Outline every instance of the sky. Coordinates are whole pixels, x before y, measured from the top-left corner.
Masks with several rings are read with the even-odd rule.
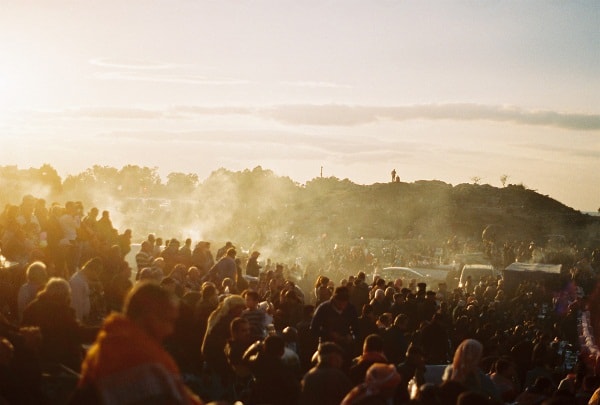
[[[170,172],[197,173],[201,181],[220,167],[235,171],[263,167],[302,184],[322,174],[365,184],[389,181],[394,168],[402,181],[439,180],[455,185],[474,181],[500,187],[503,174],[509,177],[507,183],[521,184],[581,211],[597,211],[600,205],[600,7],[598,1],[546,1],[266,0],[71,0],[0,0],[0,164],[27,168],[49,163],[65,178],[98,164],[120,168],[129,164],[157,168],[164,181]]]

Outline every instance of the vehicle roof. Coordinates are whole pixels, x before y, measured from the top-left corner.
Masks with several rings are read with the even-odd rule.
[[[463,269],[476,269],[489,270],[493,270],[493,266],[488,264],[468,264],[464,265]]]
[[[562,265],[558,264],[550,264],[532,263],[528,263],[514,262],[505,268],[505,271],[524,272],[534,272],[538,271],[540,272],[556,274],[560,274]]]
[[[417,270],[407,267],[401,267],[393,266],[391,267],[386,267],[381,270],[382,271],[404,271],[413,273],[421,277],[426,277],[426,274],[424,274]]]

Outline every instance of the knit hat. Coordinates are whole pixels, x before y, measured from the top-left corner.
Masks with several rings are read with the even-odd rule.
[[[378,391],[385,388],[393,388],[400,382],[401,378],[400,374],[396,371],[396,367],[392,364],[376,363],[370,366],[365,375],[365,382],[370,389],[374,391]]]

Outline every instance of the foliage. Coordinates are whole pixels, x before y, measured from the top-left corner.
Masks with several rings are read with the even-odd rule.
[[[67,176],[63,182],[51,165],[45,164],[38,169],[19,169],[15,166],[0,167],[0,203],[18,204],[24,195],[30,194],[51,202],[82,201],[87,210],[93,206],[110,211],[115,225],[133,229],[139,240],[150,232],[159,232],[165,237],[223,240],[237,240],[245,246],[273,244],[286,248],[303,239],[326,238],[330,240],[350,241],[362,238],[395,240],[416,239],[440,243],[454,234],[463,239],[481,240],[481,231],[491,224],[501,224],[503,238],[538,240],[548,234],[559,234],[575,240],[600,237],[599,218],[585,215],[522,185],[511,184],[498,188],[485,184],[461,184],[454,186],[437,180],[360,185],[333,177],[313,179],[302,185],[258,166],[251,170],[235,172],[222,168],[214,171],[203,182],[193,173],[169,173],[164,184],[155,168],[127,165],[120,169],[96,165],[79,174]]]

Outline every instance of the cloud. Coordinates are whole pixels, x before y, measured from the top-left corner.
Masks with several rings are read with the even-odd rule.
[[[65,110],[59,113],[60,116],[67,118],[79,118],[102,119],[131,119],[135,120],[144,119],[159,119],[165,117],[165,112],[158,110],[136,108],[101,107],[96,108],[92,107],[88,107],[84,108],[78,108]]]
[[[184,65],[161,62],[150,61],[146,60],[131,58],[124,59],[106,58],[96,58],[89,61],[91,65],[107,68],[127,69],[152,70],[174,69],[175,68],[183,67]]]
[[[255,114],[256,109],[246,107],[234,106],[176,106],[168,110],[171,112],[178,114],[201,115],[246,115]]]
[[[543,153],[561,155],[566,155],[575,158],[591,158],[596,160],[600,158],[600,149],[589,147],[584,149],[574,145],[571,147],[558,146],[547,144],[533,143],[527,143],[525,144],[515,145],[524,149],[533,151],[537,154]]]
[[[122,108],[117,107],[81,108],[43,113],[59,115],[72,118],[125,119],[192,119],[196,116],[200,117],[236,115],[240,115],[270,120],[286,125],[293,125],[331,127],[353,127],[387,121],[402,122],[412,120],[484,121],[512,123],[518,125],[541,126],[580,131],[600,131],[600,115],[562,112],[542,110],[528,110],[516,107],[472,104],[440,104],[405,106],[371,106],[335,105],[306,105],[242,106],[206,106],[182,105],[160,109]]]
[[[299,87],[322,88],[352,88],[352,86],[343,84],[339,84],[330,82],[310,81],[285,81],[280,83],[288,86]]]
[[[183,84],[219,86],[226,85],[241,85],[251,83],[247,80],[231,78],[213,77],[208,77],[196,74],[183,72],[182,70],[194,67],[189,65],[161,62],[132,58],[105,58],[96,58],[89,61],[91,65],[101,68],[99,71],[93,73],[93,78],[99,80],[130,81]]]
[[[392,140],[381,142],[372,142],[372,139],[361,136],[350,137],[331,134],[317,135],[310,133],[280,130],[220,130],[186,131],[152,130],[146,131],[131,130],[127,131],[113,131],[101,134],[101,138],[117,139],[122,142],[129,141],[133,143],[144,142],[145,147],[156,148],[150,144],[164,143],[166,149],[176,146],[189,152],[194,150],[227,151],[221,157],[229,156],[233,159],[252,159],[257,161],[273,159],[310,160],[328,159],[349,164],[353,162],[364,161],[374,163],[400,156],[408,157],[420,153],[423,149],[430,150],[428,146],[407,142]]]
[[[600,115],[596,114],[562,113],[564,112],[536,110],[527,110],[515,107],[473,104],[430,104],[428,105],[398,106],[379,107],[375,106],[329,105],[281,105],[263,111],[264,115],[279,122],[296,125],[339,126],[353,126],[373,123],[384,120],[403,121],[418,119],[431,120],[446,120],[465,121],[484,120],[498,122],[509,122],[522,125],[545,126],[578,130],[600,130]]]
[[[127,71],[115,71],[111,72],[98,72],[93,74],[94,78],[101,80],[139,81],[147,82],[166,83],[219,86],[242,85],[252,83],[248,80],[225,78],[208,78],[204,76],[191,74],[150,74],[145,72]]]

